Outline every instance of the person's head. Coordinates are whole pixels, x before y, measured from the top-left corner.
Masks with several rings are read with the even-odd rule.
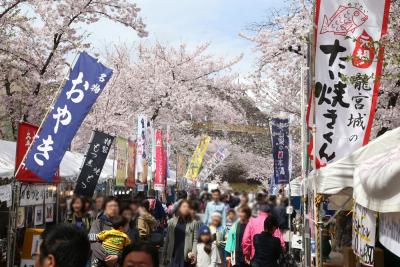
[[[139,211],[140,203],[137,201],[136,200],[132,201],[129,205],[130,210],[131,209],[133,216],[134,216],[138,215]]]
[[[71,202],[71,210],[73,213],[82,215],[85,211],[86,210],[85,203],[86,203],[84,198],[80,196],[74,196]]]
[[[154,189],[150,189],[148,192],[148,198],[155,198],[155,194],[156,196],[155,191]]]
[[[199,203],[196,201],[193,200],[189,201],[190,212],[193,219],[194,218],[195,218],[200,207],[199,208]]]
[[[209,227],[205,225],[201,225],[198,231],[198,242],[201,243],[209,243],[211,241],[212,243],[212,240],[211,231]]]
[[[131,209],[129,208],[131,207],[126,207],[122,209],[120,215],[126,219],[128,223],[129,222],[131,221],[133,217],[133,213]]]
[[[105,197],[100,195],[96,197],[95,200],[95,207],[97,211],[99,211],[103,210],[103,209],[105,198]]]
[[[116,197],[110,196],[104,199],[103,210],[106,216],[112,218],[118,215],[119,213],[119,203]]]
[[[217,227],[219,227],[220,226],[222,221],[222,217],[220,213],[218,212],[214,212],[213,214],[212,212],[211,219],[211,225]]]
[[[240,206],[243,206],[248,205],[249,199],[247,194],[242,194],[240,197]]]
[[[187,199],[188,194],[187,193],[187,192],[183,190],[179,190],[181,191],[178,191],[177,196],[177,200],[186,199]]]
[[[93,202],[94,201],[90,198],[85,198],[85,212],[87,212],[91,210],[92,210]]]
[[[86,266],[90,253],[90,244],[86,234],[74,227],[69,225],[63,225],[61,224],[45,230],[41,237],[42,241],[39,247],[35,261],[34,267],[82,267]]]
[[[278,222],[275,216],[271,215],[267,217],[264,222],[264,231],[273,234],[278,227]]]
[[[208,254],[210,254],[212,249],[212,241],[213,243],[211,231],[209,227],[205,225],[201,225],[198,231],[198,243],[200,243],[204,244],[204,251]]]
[[[240,208],[239,213],[239,219],[241,223],[247,223],[250,218],[252,213],[251,209],[247,206],[243,206],[245,207]]]
[[[124,248],[121,258],[121,267],[134,267],[138,266],[143,267],[159,267],[159,256],[158,251],[155,247],[148,243],[142,242],[136,242]]]
[[[116,230],[123,231],[127,223],[128,222],[126,218],[122,216],[116,216],[111,219],[112,227],[112,228]]]
[[[272,205],[276,205],[277,199],[277,197],[273,195],[269,196],[269,201]]]
[[[261,212],[270,214],[272,210],[271,207],[271,205],[269,203],[265,202],[261,204],[260,203],[259,211]]]
[[[232,222],[233,221],[234,221],[236,217],[236,213],[234,209],[229,209],[227,213],[227,220]]]
[[[221,191],[218,189],[214,189],[210,192],[212,193],[212,200],[216,202],[219,202],[221,198]]]
[[[141,204],[140,208],[139,208],[142,213],[145,212],[150,212],[150,202],[147,200],[143,200]]]
[[[191,215],[190,205],[189,201],[185,199],[182,199],[177,208],[177,216],[181,219],[189,219],[190,216],[191,218],[192,213]]]

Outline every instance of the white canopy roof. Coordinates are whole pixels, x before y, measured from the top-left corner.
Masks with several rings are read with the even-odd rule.
[[[356,169],[354,176],[354,185],[353,194],[356,202],[369,209],[379,212],[400,212],[400,142],[397,147],[386,153],[380,154],[361,164],[361,166]]]
[[[14,174],[15,163],[16,147],[16,143],[8,141],[0,140],[0,178],[11,178]],[[67,151],[64,156],[61,162],[60,167],[60,174],[61,178],[75,180],[78,176],[80,172],[80,168],[83,162],[84,155],[80,153]],[[113,160],[107,159],[100,176],[99,182],[103,182],[103,181],[108,179],[113,178]]]
[[[348,187],[353,187],[353,180],[355,168],[379,154],[386,153],[399,146],[400,144],[400,128],[389,131],[372,141],[367,145],[360,148],[349,155],[317,171],[317,174],[315,180],[315,185],[317,193],[328,194],[336,194]],[[313,173],[310,174],[309,186],[314,186]]]

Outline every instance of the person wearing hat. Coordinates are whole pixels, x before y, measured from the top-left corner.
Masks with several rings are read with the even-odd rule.
[[[199,229],[198,233],[197,254],[197,258],[196,267],[217,267],[221,266],[221,260],[219,252],[215,241],[213,241],[211,231],[209,227],[203,224]]]
[[[267,218],[267,217],[271,215],[271,204],[265,202],[260,205],[259,210],[258,216],[254,218],[251,218],[249,222],[246,227],[245,231],[243,235],[242,244],[243,254],[248,265],[249,264],[255,253],[253,240],[255,235],[264,232],[264,222]],[[272,236],[279,238],[282,248],[285,249],[285,242],[281,232],[278,227],[274,232]]]

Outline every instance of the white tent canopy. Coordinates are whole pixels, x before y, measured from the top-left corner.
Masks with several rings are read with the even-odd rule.
[[[8,141],[0,140],[0,178],[11,178],[14,174],[15,163],[16,149],[16,143]],[[80,168],[83,162],[84,155],[80,153],[67,151],[64,156],[61,162],[60,167],[60,175],[62,179],[76,180],[80,172]],[[114,173],[113,170],[113,160],[108,159],[105,164],[101,173],[99,180],[100,183],[108,179],[113,178]]]
[[[353,194],[356,202],[369,209],[379,212],[400,212],[400,142],[397,148],[393,149],[389,152],[380,154],[361,164],[361,166],[356,169],[354,176],[354,185]]]
[[[400,128],[389,131],[372,141],[367,145],[360,148],[349,155],[317,171],[315,179],[313,173],[310,174],[309,186],[314,186],[315,181],[316,192],[324,194],[336,194],[348,187],[352,188],[354,181],[354,174],[356,167],[357,167],[379,154],[386,153],[394,149],[400,145]]]

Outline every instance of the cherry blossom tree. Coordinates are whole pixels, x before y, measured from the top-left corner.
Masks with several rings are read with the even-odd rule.
[[[41,1],[27,0],[2,0],[0,4],[0,59],[1,65],[0,76],[2,91],[0,98],[3,108],[0,114],[0,121],[6,121],[11,127],[14,138],[16,133],[16,122],[21,119],[37,123],[42,119],[64,75],[69,56],[77,53],[79,49],[86,49],[91,45],[84,40],[88,34],[80,29],[80,25],[94,23],[103,18],[117,22],[137,32],[140,37],[146,36],[145,26],[138,14],[140,10],[134,3],[123,0],[87,0],[79,1],[69,0],[59,1],[45,0]]]

